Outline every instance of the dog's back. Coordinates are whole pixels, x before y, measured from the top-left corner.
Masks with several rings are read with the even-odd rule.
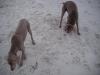
[[[25,19],[21,19],[15,33],[15,35],[19,35],[23,40],[24,41],[26,37],[28,29],[27,28],[29,24],[29,22]]]
[[[78,20],[78,16],[76,12],[72,11],[68,16],[67,20],[67,24],[75,25],[76,20]]]
[[[77,12],[77,8],[76,4],[72,1],[67,1],[64,3],[63,4],[65,8],[68,13],[75,12]]]
[[[28,31],[31,37],[32,43],[34,46],[35,44],[35,43],[32,36],[32,31],[31,31],[29,22],[25,19],[21,19],[19,22],[19,23],[14,35],[12,36],[11,41],[11,46],[8,56],[8,64],[9,64],[12,71],[15,69],[16,65],[18,62],[16,62],[20,59],[19,58],[17,54],[18,51],[22,51],[22,55],[20,60],[20,64],[18,65],[22,66],[23,64],[23,60],[27,59],[26,58],[24,44],[24,42]]]
[[[75,24],[76,22],[77,30],[77,34],[80,35],[79,31],[78,22],[78,9],[76,4],[72,1],[67,1],[63,3],[62,12],[61,16],[60,25],[59,27],[61,28],[62,20],[64,15],[67,10],[68,13],[67,24],[68,25],[64,28],[67,28],[68,32],[72,31]],[[70,25],[71,25],[71,26],[70,27]],[[65,29],[65,30],[66,30],[67,29]]]
[[[62,11],[60,25],[60,29],[61,27],[61,25],[63,17],[66,11],[67,11],[68,15],[68,19],[67,23],[74,25],[76,20],[78,20],[78,12],[76,4],[72,1],[67,1],[63,3]]]

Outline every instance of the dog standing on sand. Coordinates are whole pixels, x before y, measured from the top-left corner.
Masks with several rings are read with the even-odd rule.
[[[28,31],[31,37],[32,43],[34,46],[35,44],[35,43],[33,39],[32,32],[30,28],[30,26],[29,22],[25,19],[21,19],[15,33],[12,37],[11,40],[11,46],[10,50],[8,54],[8,59],[7,59],[9,66],[10,64],[10,69],[13,71],[15,68],[17,63],[18,65],[18,62],[20,62],[19,65],[22,66],[23,64],[23,60],[25,60],[26,59],[25,52],[24,42]],[[18,57],[17,52],[19,51],[23,52],[22,53],[21,59]]]
[[[77,34],[80,35],[78,24],[78,10],[76,4],[72,1],[67,1],[63,3],[62,12],[61,17],[60,26],[59,26],[61,29],[62,20],[64,15],[66,11],[68,12],[67,23],[67,25],[66,25],[64,30],[68,33],[72,31],[74,27],[75,23],[77,27]]]

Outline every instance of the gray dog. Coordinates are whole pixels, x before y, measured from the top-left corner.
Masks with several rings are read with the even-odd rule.
[[[11,38],[11,48],[10,48],[9,54],[8,54],[8,60],[7,61],[8,61],[8,63],[10,65],[10,68],[13,71],[15,68],[17,63],[18,64],[18,62],[20,62],[19,65],[22,66],[23,65],[23,60],[25,60],[26,59],[26,56],[25,56],[25,48],[24,48],[24,42],[28,31],[30,35],[31,36],[32,44],[35,45],[35,43],[32,36],[32,32],[30,28],[30,25],[29,22],[26,19],[21,19],[14,35],[12,36],[12,38]],[[17,54],[18,51],[21,51],[22,53],[21,59],[19,59],[19,58]],[[20,60],[20,61],[19,61]]]
[[[74,26],[76,22],[77,30],[77,34],[80,35],[79,31],[78,22],[78,10],[76,4],[72,1],[67,1],[63,3],[62,12],[61,17],[60,26],[59,26],[61,29],[62,20],[65,13],[67,10],[68,14],[67,21],[67,25],[65,27],[65,31],[69,32],[68,33],[72,31],[74,27]]]

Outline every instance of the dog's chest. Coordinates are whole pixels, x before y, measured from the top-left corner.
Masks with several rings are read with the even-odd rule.
[[[20,63],[22,56],[22,51],[18,51],[17,53],[18,59],[18,65]]]

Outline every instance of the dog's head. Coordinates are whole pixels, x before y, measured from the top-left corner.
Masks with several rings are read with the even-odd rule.
[[[70,24],[67,24],[65,28],[65,30],[68,34],[69,33],[73,30],[74,26]]]
[[[9,55],[7,60],[9,65],[10,65],[10,68],[12,72],[15,68],[18,61],[18,57],[16,55],[12,54],[10,55]]]

